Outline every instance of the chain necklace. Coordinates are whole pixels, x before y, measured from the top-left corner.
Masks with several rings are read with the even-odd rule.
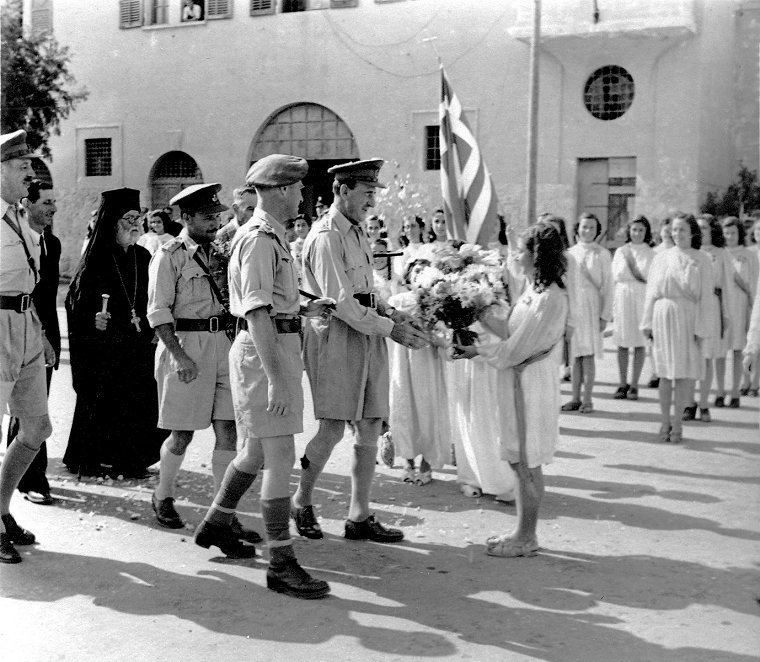
[[[112,253],[112,258],[123,290],[128,303],[130,307],[131,317],[131,322],[134,326],[138,334],[141,331],[139,318],[136,314],[135,308],[137,289],[137,262],[135,254],[133,250],[134,278],[134,288],[131,300],[124,282],[115,256]]]

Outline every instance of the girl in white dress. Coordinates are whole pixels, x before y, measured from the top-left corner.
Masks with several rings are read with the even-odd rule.
[[[157,210],[150,213],[148,220],[149,231],[138,239],[137,244],[147,249],[152,255],[164,244],[174,238],[173,236],[166,231],[166,226],[165,219],[168,223],[168,215],[161,210]]]
[[[407,266],[411,260],[415,259],[425,245],[422,240],[425,227],[424,221],[418,216],[408,216],[404,218],[402,225],[402,232],[399,238],[403,248],[402,255],[393,258],[392,263],[391,289],[394,294],[405,289],[403,282]]]
[[[405,458],[404,481],[424,486],[432,481],[432,469],[440,469],[449,458],[450,446],[447,405],[442,362],[437,355],[445,350],[435,345],[417,350],[409,349],[397,343],[391,343],[389,347],[390,379],[390,426],[396,451],[401,457]],[[414,291],[416,277],[431,261],[424,259],[410,261],[404,281],[410,289],[391,296],[387,303],[400,311],[414,315],[418,314],[417,301]],[[420,456],[419,472],[415,472],[415,459]]]
[[[747,343],[743,352],[744,356],[743,364],[746,371],[756,375],[760,369],[760,278],[756,286],[756,295],[754,301],[747,338]]]
[[[715,359],[725,357],[730,347],[731,335],[729,311],[732,307],[732,300],[735,287],[730,256],[726,249],[721,226],[712,214],[702,214],[696,219],[703,237],[701,249],[709,258],[712,266],[714,290],[709,311],[708,321],[712,326],[708,340],[702,344],[702,351],[705,362],[705,371],[699,385],[699,405],[700,421],[707,423],[711,422],[711,414],[709,410],[709,396],[713,380]],[[696,420],[697,406],[693,396],[691,405],[684,410],[683,420]],[[716,396],[715,407],[724,407],[724,401],[722,396]]]
[[[671,236],[671,229],[672,217],[666,217],[661,221],[659,230],[660,242],[653,249],[655,255],[660,252],[674,246]],[[650,388],[658,388],[659,384],[659,379],[654,368],[654,363],[651,354],[651,343],[648,345],[651,370],[651,376],[647,386]]]
[[[740,393],[745,396],[758,397],[760,382],[760,370],[749,371],[745,366],[743,373],[743,381]],[[747,234],[747,247],[755,256],[756,261],[760,264],[760,220],[756,220]],[[753,303],[753,314],[756,307]]]
[[[661,416],[660,441],[677,443],[683,440],[681,413],[693,392],[695,380],[701,378],[704,372],[705,363],[700,345],[708,341],[713,328],[710,319],[714,285],[710,258],[700,250],[702,234],[692,214],[677,214],[672,221],[672,236],[675,246],[656,255],[650,268],[647,284],[643,319],[641,325],[642,333],[653,341],[652,355],[659,380],[659,393]],[[671,418],[671,404],[674,404],[675,416]]]
[[[646,354],[647,340],[640,330],[648,273],[654,254],[651,244],[651,227],[646,216],[639,216],[629,223],[626,229],[626,244],[616,250],[612,263],[612,271],[615,288],[613,304],[613,339],[618,349],[618,362],[620,385],[614,396],[615,399],[638,400],[638,385]],[[629,352],[632,348],[633,352],[632,378],[629,384],[627,380]]]
[[[542,466],[553,459],[559,434],[558,407],[560,396],[557,371],[561,357],[561,341],[565,332],[568,302],[562,279],[565,268],[562,242],[556,228],[549,223],[539,222],[525,230],[519,240],[515,260],[521,267],[529,284],[512,309],[507,326],[508,338],[487,347],[480,345],[457,348],[457,358],[473,358],[479,356],[497,370],[501,387],[498,410],[499,425],[496,430],[502,455],[511,465],[517,475],[517,528],[515,532],[489,538],[486,551],[488,555],[504,557],[533,556],[539,549],[536,534],[539,509],[544,491]]]
[[[583,213],[575,230],[577,243],[568,251],[577,264],[577,270],[574,308],[572,312],[574,329],[571,341],[572,373],[572,400],[561,407],[563,411],[579,411],[584,414],[593,412],[592,394],[595,377],[595,358],[603,359],[603,332],[612,317],[613,285],[610,252],[595,242],[602,232],[601,223],[594,214]],[[583,395],[581,400],[581,386],[583,386]]]
[[[721,225],[726,246],[733,269],[734,286],[728,314],[731,320],[729,353],[732,354],[732,383],[731,396],[727,406],[733,408],[740,407],[740,389],[742,374],[742,351],[745,346],[758,275],[758,265],[757,254],[744,246],[745,232],[744,226],[737,217],[731,216],[723,219]],[[717,400],[722,398],[725,403],[725,384],[726,356],[715,357],[716,386]]]

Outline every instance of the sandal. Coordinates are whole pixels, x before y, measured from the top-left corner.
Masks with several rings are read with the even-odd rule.
[[[685,407],[683,413],[682,417],[682,421],[691,421],[695,420],[696,416],[697,406],[696,404],[689,406]]]
[[[311,539],[323,539],[323,533],[314,513],[312,505],[305,506],[300,508],[291,505],[291,515],[294,520],[297,531],[302,536]]]
[[[593,405],[591,402],[583,402],[579,408],[579,412],[583,414],[592,413],[593,413],[594,410]]]
[[[724,396],[716,396],[714,403],[715,408],[721,408],[725,406],[725,400]]]
[[[612,398],[618,400],[623,400],[627,398],[629,391],[630,387],[627,385],[623,385],[618,388]]]
[[[428,484],[432,482],[432,469],[427,471],[418,473],[414,481],[413,481],[416,486],[423,486]]]
[[[482,497],[482,491],[480,487],[475,486],[467,484],[463,484],[461,487],[461,491],[464,496],[470,498],[477,498]]]
[[[700,408],[700,421],[703,422],[708,423],[712,421],[711,415],[709,409],[710,408]]]
[[[760,389],[756,388],[750,388],[748,391],[748,395],[751,397],[758,397],[760,390]]]
[[[675,444],[680,443],[683,441],[683,432],[682,430],[678,430],[676,431],[671,431],[670,438],[670,442]]]
[[[631,386],[628,391],[627,395],[627,399],[630,400],[637,401],[639,396],[638,395],[638,388],[633,386]]]
[[[486,555],[505,558],[524,557],[535,556],[540,548],[536,539],[525,541],[520,541],[508,536],[496,536],[488,539],[486,543]]]
[[[672,430],[672,426],[663,424],[660,428],[658,435],[658,441],[665,443],[670,443],[670,435]]]
[[[576,411],[580,409],[582,403],[579,401],[571,401],[561,406],[561,411],[566,412],[572,411]]]
[[[734,398],[732,397],[727,407],[736,409],[740,408],[740,398],[738,397]]]
[[[748,387],[742,387],[740,390],[740,396],[748,396],[749,394],[750,388]]]
[[[402,476],[403,482],[408,483],[415,483],[417,475],[415,469],[407,466],[403,471]]]

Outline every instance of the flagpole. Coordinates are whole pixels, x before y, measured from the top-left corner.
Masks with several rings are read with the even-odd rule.
[[[526,213],[526,219],[527,225],[534,223],[536,218],[536,186],[537,164],[538,128],[539,78],[539,63],[538,52],[540,41],[541,0],[534,0],[534,17],[532,38],[530,44],[529,112],[529,117],[527,137]]]

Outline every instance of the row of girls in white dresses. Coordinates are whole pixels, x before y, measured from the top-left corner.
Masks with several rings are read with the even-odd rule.
[[[565,281],[570,310],[567,325],[571,327],[570,358],[603,357],[603,320],[613,322],[613,340],[619,348],[644,348],[648,342],[641,329],[650,328],[658,340],[653,350],[653,372],[666,379],[703,379],[706,364],[733,351],[735,364],[741,365],[741,351],[745,348],[751,308],[757,291],[760,242],[760,221],[753,228],[755,243],[748,249],[729,229],[726,249],[706,240],[701,251],[673,249],[667,218],[661,229],[662,243],[652,249],[650,223],[640,217],[630,223],[645,223],[647,233],[627,233],[629,241],[612,256],[594,240],[580,241],[566,251],[568,266]],[[452,361],[446,348],[438,347],[414,351],[390,342],[391,390],[390,426],[398,455],[408,459],[422,456],[434,470],[449,462],[453,446],[458,476],[464,495],[477,496],[484,492],[507,502],[514,498],[514,476],[501,451],[503,436],[517,436],[515,416],[503,413],[504,394],[512,388],[505,371],[495,369],[488,360]],[[482,355],[486,355],[522,325],[518,338],[512,338],[510,350],[517,355],[532,351],[543,338],[554,337],[561,331],[552,327],[557,321],[533,314],[525,317],[531,301],[524,283],[505,260],[504,279],[516,310],[512,316],[505,302],[492,317],[488,328],[476,323]],[[554,347],[555,360],[538,362],[523,376],[526,412],[543,412],[547,415],[525,416],[539,424],[530,431],[531,467],[551,461],[558,436],[557,417],[547,414],[560,410],[557,370],[562,349]],[[389,296],[392,306],[414,314],[414,298],[402,280],[408,264],[439,245],[413,242],[394,261],[390,280],[376,275],[378,288]],[[704,339],[695,354],[692,340],[695,335]],[[564,220],[550,216],[560,230],[564,233]],[[718,222],[706,216],[700,222],[714,225]],[[506,259],[507,246],[498,246]],[[757,370],[752,377],[756,389]],[[728,320],[721,321],[721,309]]]

